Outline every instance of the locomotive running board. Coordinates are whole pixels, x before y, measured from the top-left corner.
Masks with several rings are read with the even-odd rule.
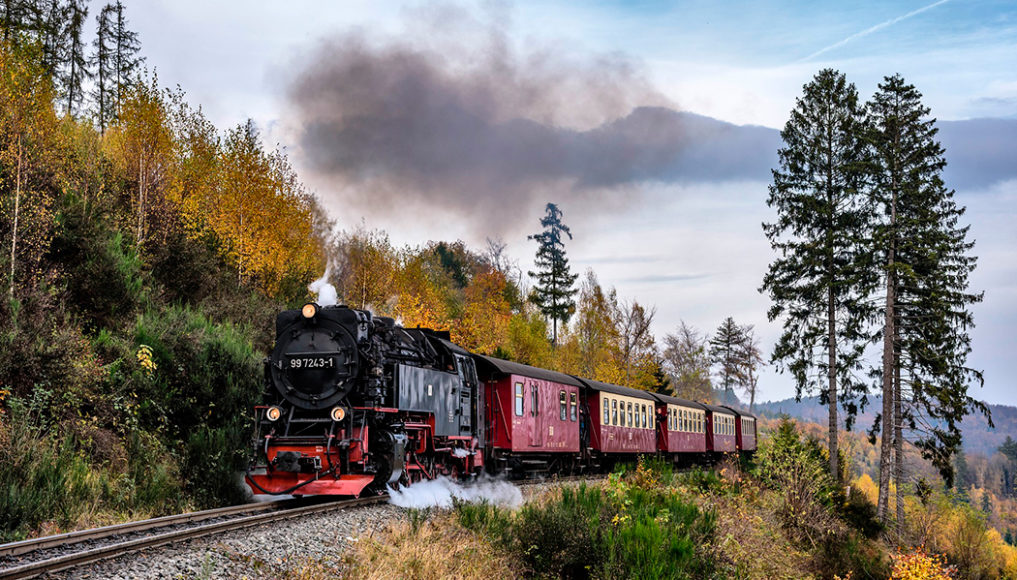
[[[277,472],[271,474],[263,473],[252,473],[248,475],[248,484],[255,495],[272,494],[311,495],[326,495],[359,497],[363,490],[374,481],[374,476],[349,474],[341,475],[338,479],[328,476],[315,480],[313,475],[290,472]],[[293,488],[299,485],[297,489]]]

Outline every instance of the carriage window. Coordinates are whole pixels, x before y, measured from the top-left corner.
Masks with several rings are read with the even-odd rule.
[[[679,417],[679,430],[683,432],[687,431],[687,414],[685,409],[678,409]]]
[[[515,383],[515,416],[523,416],[523,407],[524,403],[523,392],[523,385],[521,382]]]
[[[538,388],[536,384],[531,384],[531,393],[532,401],[531,414],[535,417],[538,413],[538,407],[539,409],[538,400]]]
[[[627,404],[627,419],[628,417],[627,426],[632,427],[634,424],[634,420],[633,405],[630,401]]]
[[[578,411],[578,400],[577,393],[570,393],[569,397],[570,399],[570,421],[577,421]]]
[[[602,398],[603,412],[603,425],[610,425],[610,411],[609,400],[606,398]]]
[[[560,404],[560,420],[565,422],[567,415],[567,396],[565,390],[561,390],[559,394]]]
[[[642,405],[643,413],[643,428],[645,429],[649,428],[650,413],[648,408],[646,405]]]
[[[611,399],[612,419],[612,425],[618,425],[617,400]]]

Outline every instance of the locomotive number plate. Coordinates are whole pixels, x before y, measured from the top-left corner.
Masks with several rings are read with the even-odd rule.
[[[326,369],[335,368],[335,359],[332,357],[296,357],[290,358],[289,365],[289,369]]]

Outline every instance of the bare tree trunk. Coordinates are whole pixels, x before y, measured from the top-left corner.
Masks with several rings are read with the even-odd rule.
[[[879,471],[879,488],[877,514],[882,524],[887,524],[889,519],[889,487],[892,465],[893,443],[897,417],[894,408],[896,398],[894,386],[894,373],[893,369],[897,366],[895,340],[897,334],[895,309],[896,295],[895,250],[896,246],[895,231],[891,230],[892,239],[887,260],[886,294],[882,370],[882,394],[883,398],[882,411],[881,453]],[[891,229],[896,227],[896,187],[894,189],[891,205]]]
[[[144,173],[144,158],[143,154],[139,154],[139,174],[138,197],[138,216],[137,233],[136,237],[139,249],[144,239],[144,205],[145,201],[144,190],[145,186]]]
[[[830,473],[835,485],[839,485],[840,478],[838,457],[839,453],[838,444],[838,429],[837,410],[838,406],[837,391],[836,344],[836,322],[833,290],[831,286],[828,290],[828,377],[829,438]]]
[[[896,364],[894,370],[894,473],[893,478],[896,485],[896,524],[898,543],[901,541],[905,523],[904,502],[904,490],[903,443],[902,426],[903,422],[902,415],[902,393],[900,375],[900,365]],[[900,355],[895,348],[895,354],[899,362]]]
[[[19,221],[20,205],[22,162],[23,158],[21,144],[21,137],[19,134],[17,144],[17,161],[15,196],[15,206],[12,233],[10,264],[10,274],[8,294],[11,300],[14,296],[16,253]]]

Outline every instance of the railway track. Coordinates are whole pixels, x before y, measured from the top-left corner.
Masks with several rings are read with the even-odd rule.
[[[387,494],[350,500],[334,500],[330,498],[313,498],[278,500],[188,513],[38,538],[0,545],[0,580],[30,578],[80,567],[157,547],[253,526],[299,517],[321,512],[377,503],[389,500]],[[601,474],[580,475],[514,480],[510,482],[520,487],[535,485],[599,480],[607,476]]]
[[[0,545],[0,580],[29,578],[79,567],[155,547],[277,521],[299,517],[321,512],[379,503],[388,500],[386,495],[339,501],[282,500],[202,511],[35,539]]]

